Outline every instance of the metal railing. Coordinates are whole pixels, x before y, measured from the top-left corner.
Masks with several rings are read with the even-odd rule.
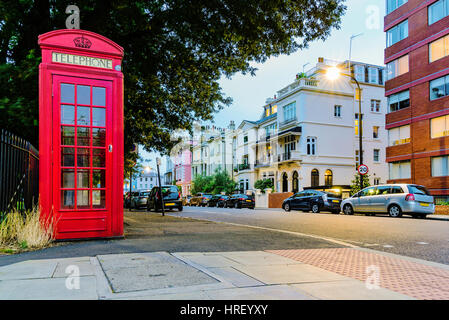
[[[1,128],[0,135],[0,221],[2,216],[15,209],[21,211],[32,209],[37,204],[39,191],[38,186],[39,157],[38,152],[29,142]]]

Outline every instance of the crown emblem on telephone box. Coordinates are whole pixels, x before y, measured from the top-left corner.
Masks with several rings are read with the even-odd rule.
[[[90,48],[92,44],[90,40],[81,36],[82,37],[78,37],[73,40],[76,47],[85,48]]]

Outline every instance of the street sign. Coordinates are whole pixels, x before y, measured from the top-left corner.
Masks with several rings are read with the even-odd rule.
[[[359,166],[358,169],[359,174],[364,175],[368,174],[369,170],[368,166],[367,166],[363,164]]]

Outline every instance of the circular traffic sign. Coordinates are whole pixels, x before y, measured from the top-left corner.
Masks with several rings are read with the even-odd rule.
[[[357,170],[358,170],[359,174],[364,175],[366,175],[369,171],[369,170],[368,166],[367,166],[363,164],[359,166]]]

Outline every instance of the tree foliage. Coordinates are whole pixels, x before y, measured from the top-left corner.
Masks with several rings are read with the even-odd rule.
[[[262,193],[266,192],[264,190],[268,188],[269,188],[273,189],[274,187],[273,181],[270,179],[260,179],[262,180],[257,180],[254,185],[254,186],[256,189],[260,189],[262,192]]]
[[[223,170],[217,169],[214,174],[210,176],[200,175],[196,175],[192,182],[193,186],[191,190],[192,194],[201,193],[206,193],[219,194],[223,192],[227,194],[231,194],[235,190],[236,184],[231,178],[227,172]]]
[[[351,195],[353,195],[358,192],[361,191],[360,186],[360,174],[355,174],[354,178],[351,182]],[[370,186],[370,177],[367,173],[367,175],[363,175],[363,189]]]
[[[0,5],[0,113],[0,126],[21,135],[37,146],[38,134],[38,66],[40,62],[40,52],[37,43],[38,35],[52,30],[65,28],[65,7],[73,2],[81,9],[81,28],[104,35],[124,47],[125,55],[122,67],[125,77],[125,146],[127,159],[132,143],[139,143],[149,151],[167,152],[176,142],[170,140],[170,133],[177,128],[190,130],[194,120],[211,120],[215,112],[230,104],[232,100],[223,93],[218,82],[223,75],[229,77],[238,72],[254,74],[256,70],[251,63],[260,63],[272,56],[291,53],[299,49],[306,48],[311,41],[328,37],[332,28],[340,28],[340,18],[346,10],[342,0],[215,0],[201,1],[167,0],[130,1],[116,0],[79,0],[75,1],[59,0],[1,0]]]

